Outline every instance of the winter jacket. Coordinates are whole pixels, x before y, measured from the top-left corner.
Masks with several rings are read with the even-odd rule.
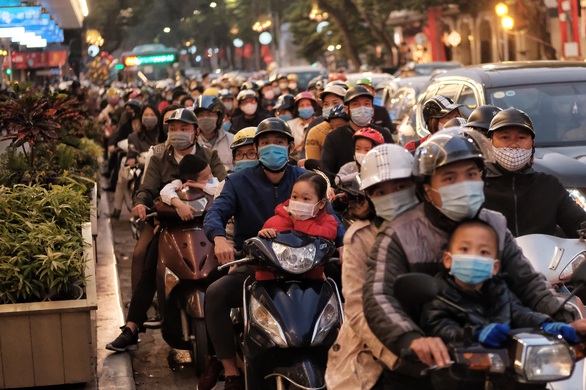
[[[162,152],[154,153],[145,164],[146,168],[142,182],[133,200],[133,205],[142,204],[148,207],[152,207],[154,199],[158,197],[161,190],[167,183],[179,178],[179,165],[174,156],[173,146],[167,145]],[[226,176],[226,171],[216,152],[195,143],[195,154],[201,157],[207,161],[211,168],[213,176],[222,181]],[[158,145],[152,148],[159,149]]]
[[[148,151],[150,147],[158,143],[158,127],[151,131],[148,131],[143,127],[140,132],[130,134],[128,137],[128,148],[127,159],[135,159],[142,153]]]
[[[328,121],[324,121],[320,123],[309,129],[305,143],[305,148],[306,158],[319,160],[321,156],[322,150],[326,137],[332,130],[330,125]]]
[[[275,215],[267,220],[263,226],[263,229],[267,229],[271,228],[280,232],[288,230],[296,230],[309,235],[317,236],[332,240],[336,238],[338,226],[338,223],[334,217],[327,213],[325,209],[320,210],[315,217],[305,220],[293,220],[286,208],[289,204],[289,199],[283,203],[279,204],[275,209]]]
[[[326,136],[323,147],[320,160],[321,165],[324,169],[326,174],[333,180],[335,175],[344,164],[353,161],[354,157],[354,143],[353,136],[355,132],[353,128],[349,125],[340,127],[332,131]],[[393,143],[393,139],[389,130],[373,125],[368,125],[381,133],[386,143]]]
[[[342,288],[345,299],[344,310],[344,321],[338,334],[336,341],[328,353],[328,362],[325,376],[327,388],[333,390],[340,390],[371,389],[377,381],[385,366],[389,368],[393,367],[397,358],[392,352],[385,347],[371,331],[364,316],[362,291],[366,275],[366,263],[378,230],[374,222],[359,220],[352,224],[344,237],[344,260],[342,264]]]
[[[577,238],[581,223],[586,221],[586,213],[572,198],[557,178],[549,174],[534,171],[529,169],[523,173],[510,172],[491,164],[487,164],[484,192],[485,196],[485,207],[501,212],[507,219],[509,229],[515,237],[530,234],[542,234],[555,235],[557,225],[561,228],[567,237]]]
[[[396,126],[392,122],[390,118],[389,112],[382,106],[378,105],[373,105],[374,112],[372,122],[374,125],[388,129],[392,134],[396,134]]]
[[[537,328],[543,323],[552,321],[548,315],[536,312],[522,305],[519,299],[515,296],[501,277],[496,276],[486,281],[479,291],[462,289],[446,271],[437,275],[438,279],[444,280],[446,286],[441,295],[450,301],[467,310],[468,315],[437,299],[423,306],[420,322],[421,328],[427,336],[440,337],[446,343],[464,341],[464,326],[469,323],[471,327],[471,334],[476,334],[482,328],[492,323],[508,324],[512,329],[525,328]]]
[[[231,171],[234,169],[232,151],[230,147],[233,141],[234,134],[227,132],[222,129],[217,129],[217,137],[214,143],[212,144],[200,134],[198,137],[198,142],[199,144],[217,152],[218,155],[225,167],[226,171]]]
[[[413,340],[424,336],[424,332],[405,312],[393,295],[394,282],[399,275],[409,272],[420,272],[434,275],[443,269],[441,259],[450,233],[457,224],[443,215],[440,211],[428,202],[424,203],[402,214],[392,221],[384,224],[378,234],[367,265],[367,275],[364,287],[364,306],[365,316],[371,329],[387,348],[397,354],[410,345]],[[517,245],[513,236],[506,227],[506,219],[501,213],[487,209],[481,209],[477,217],[490,224],[498,234],[499,242],[499,253],[497,257],[501,262],[501,273],[511,289],[521,300],[523,304],[537,311],[553,316],[559,309],[561,301],[555,294],[543,275],[536,273]],[[571,313],[561,310],[558,314],[559,320],[568,322],[573,319]]]
[[[250,119],[245,118],[244,114],[235,116],[232,116],[231,120],[232,126],[230,130],[231,132],[235,133],[244,128],[249,127],[257,127],[260,122],[265,119],[271,117],[269,113],[259,107],[252,118]]]
[[[307,130],[306,130],[309,124],[310,123],[304,124],[302,118],[298,117],[292,119],[287,122],[293,134],[295,147],[295,151],[301,151],[304,149]]]
[[[204,230],[208,238],[212,243],[216,236],[226,236],[225,227],[230,218],[234,215],[234,243],[236,249],[240,249],[246,239],[256,236],[268,219],[273,216],[276,206],[290,198],[293,186],[298,177],[307,171],[298,167],[288,165],[280,182],[276,185],[271,182],[266,175],[261,165],[255,167],[247,168],[232,174],[226,178],[222,191],[206,214],[204,221]],[[341,246],[344,233],[343,225],[338,220],[338,233],[336,241],[337,246]],[[328,202],[328,213],[333,214],[332,209]]]

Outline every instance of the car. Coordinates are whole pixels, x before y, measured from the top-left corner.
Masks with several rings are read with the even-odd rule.
[[[434,62],[420,63],[410,62],[397,70],[393,76],[397,78],[400,77],[427,76],[445,71],[456,68],[459,68],[463,66],[460,62],[454,61],[440,61]]]
[[[362,72],[364,73],[350,73],[345,75],[347,79],[346,83],[350,86],[354,86],[359,80],[364,79],[369,79],[372,83],[375,88],[382,84],[390,82],[395,78],[391,74],[385,73]]]
[[[428,133],[422,117],[422,104],[431,97],[438,94],[446,96],[463,105],[460,110],[465,118],[479,105],[491,104],[503,108],[515,107],[524,111],[531,117],[535,128],[535,170],[553,174],[568,188],[586,188],[586,109],[586,62],[548,61],[520,61],[516,62],[493,63],[465,67],[448,71],[433,78],[419,97],[416,112],[416,121],[417,133],[422,137]]]
[[[327,71],[320,66],[309,66],[299,66],[283,67],[276,69],[272,71],[269,78],[271,78],[278,74],[287,75],[292,74],[296,74],[298,78],[297,83],[298,87],[300,91],[306,90],[309,82],[311,80],[319,75],[327,77]]]

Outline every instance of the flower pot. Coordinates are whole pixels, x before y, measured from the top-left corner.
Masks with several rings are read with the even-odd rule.
[[[95,262],[91,227],[91,223],[87,221],[82,228],[84,240],[86,244],[85,253],[88,259],[85,270],[86,284],[84,297],[77,300],[55,301],[0,305],[0,389],[55,385],[88,382],[94,379],[96,368],[95,324],[91,318],[92,311],[97,309],[97,300],[95,278]]]

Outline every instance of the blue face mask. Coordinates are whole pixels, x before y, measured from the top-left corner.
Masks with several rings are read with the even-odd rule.
[[[279,171],[287,165],[288,161],[288,146],[283,146],[271,144],[261,147],[258,149],[260,157],[259,162],[270,171]]]
[[[304,119],[308,119],[312,117],[314,113],[314,111],[313,107],[309,107],[311,108],[303,108],[298,110],[299,114],[300,117]]]
[[[292,116],[289,114],[282,114],[284,115],[280,115],[279,118],[286,122],[292,119]]]
[[[255,159],[256,160],[240,160],[235,162],[235,166],[234,171],[237,172],[243,169],[251,167],[256,167],[259,163],[259,161]]]
[[[230,130],[231,126],[231,122],[224,122],[222,125],[222,129],[227,132]]]
[[[467,218],[472,218],[477,214],[485,200],[483,188],[484,188],[484,182],[480,180],[478,181],[466,181],[442,187],[438,190],[432,189],[440,194],[442,205],[439,209],[445,216],[454,221],[461,221]]]
[[[472,254],[452,254],[452,264],[450,273],[457,279],[464,283],[473,285],[481,283],[492,277],[495,259]]]

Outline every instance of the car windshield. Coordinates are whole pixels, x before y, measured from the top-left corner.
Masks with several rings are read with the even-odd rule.
[[[503,108],[514,107],[524,111],[531,117],[536,133],[536,146],[553,146],[586,145],[586,82],[576,82],[572,83],[558,83],[523,86],[511,86],[487,90],[487,96],[490,103]]]

